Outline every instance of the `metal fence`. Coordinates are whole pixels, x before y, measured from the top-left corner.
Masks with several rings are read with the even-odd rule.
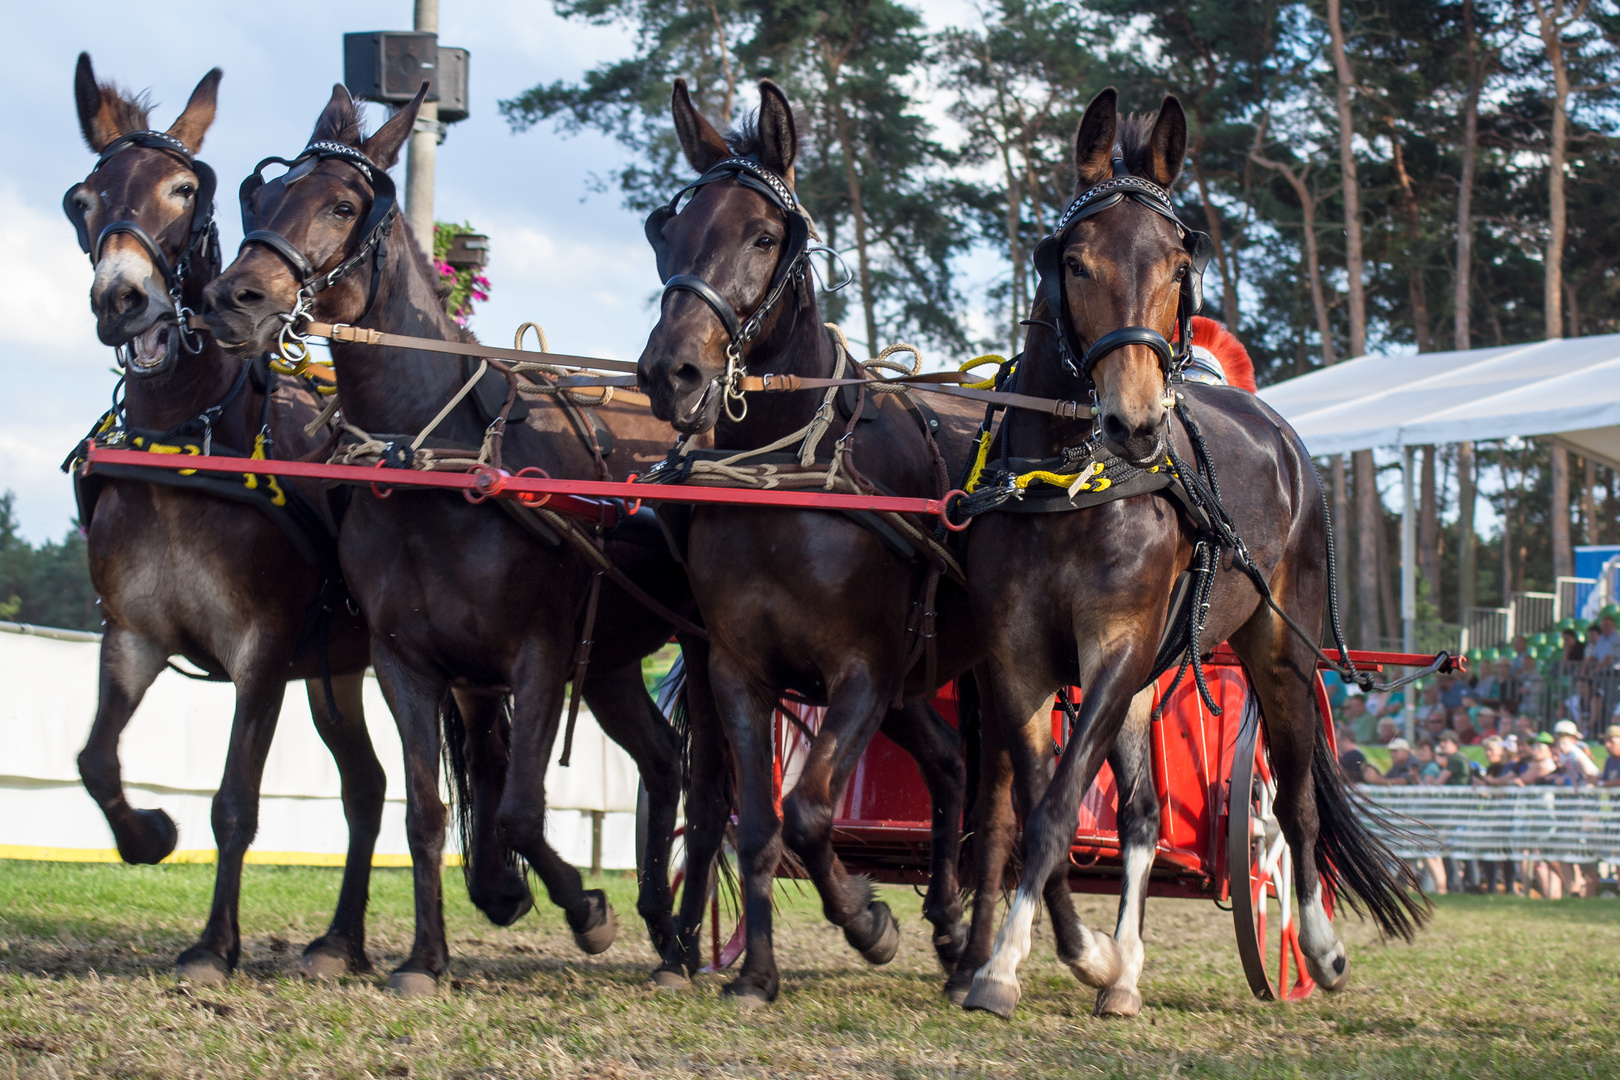
[[[1369,802],[1367,823],[1400,858],[1446,856],[1492,860],[1524,859],[1582,863],[1598,861],[1620,862],[1620,789],[1533,787],[1361,787]]]
[[[1520,710],[1535,715],[1543,728],[1549,728],[1559,719],[1574,720],[1586,737],[1600,738],[1620,702],[1620,671],[1583,661],[1558,661],[1523,681]]]

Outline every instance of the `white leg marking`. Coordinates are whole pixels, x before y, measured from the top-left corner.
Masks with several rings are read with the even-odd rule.
[[[1326,990],[1341,989],[1348,977],[1348,961],[1346,949],[1337,938],[1322,901],[1320,880],[1301,901],[1296,916],[1298,921],[1300,945],[1312,978]]]
[[[120,690],[132,701],[139,701],[166,664],[167,654],[160,645],[138,634],[125,630],[106,640],[105,647],[113,676]]]

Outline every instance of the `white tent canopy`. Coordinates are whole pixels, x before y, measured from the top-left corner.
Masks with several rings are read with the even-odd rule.
[[[1414,652],[1416,615],[1416,518],[1412,452],[1416,446],[1532,436],[1550,437],[1582,455],[1620,469],[1620,333],[1483,349],[1397,356],[1363,356],[1259,390],[1259,395],[1293,426],[1313,456],[1394,446],[1400,448],[1403,468],[1403,503],[1401,541],[1401,609],[1405,650]]]
[[[1258,395],[1290,422],[1313,454],[1330,454],[1386,446],[1413,446],[1499,439],[1515,436],[1555,436],[1575,451],[1620,469],[1620,333],[1484,349],[1398,356],[1364,356],[1262,389]]]

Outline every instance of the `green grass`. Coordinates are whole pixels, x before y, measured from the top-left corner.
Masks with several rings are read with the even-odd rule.
[[[0,862],[0,1077],[422,1077],[857,1076],[934,1077],[1113,1076],[1308,1077],[1331,1076],[1586,1077],[1620,1071],[1620,1027],[1613,1019],[1620,950],[1620,903],[1603,900],[1528,901],[1505,897],[1447,897],[1415,945],[1387,944],[1354,918],[1341,923],[1355,966],[1347,992],[1290,1006],[1257,1002],[1248,994],[1232,942],[1231,916],[1206,901],[1149,901],[1143,1015],[1131,1022],[1090,1018],[1091,994],[1056,964],[1044,927],[1022,972],[1025,996],[1012,1022],[951,1009],[943,1002],[918,899],[908,888],[883,890],[903,923],[902,952],[886,968],[868,968],[820,918],[819,903],[793,885],[781,885],[778,952],[784,975],[781,1000],[769,1010],[744,1014],[719,997],[720,978],[701,977],[683,994],[658,994],[645,981],[654,959],[633,914],[633,882],[622,873],[601,879],[621,916],[620,940],[599,958],[578,955],[556,910],[544,903],[510,930],[494,929],[469,907],[455,870],[446,877],[455,984],[434,999],[403,1001],[380,990],[381,974],[325,987],[295,977],[298,950],[322,930],[338,887],[334,869],[248,867],[242,916],[246,946],[242,970],[227,988],[179,990],[169,965],[201,925],[212,882],[207,866],[137,867]],[[371,954],[381,973],[399,961],[411,939],[410,878],[404,871],[378,871],[373,895]],[[1078,901],[1088,924],[1112,924],[1113,901],[1085,896]]]

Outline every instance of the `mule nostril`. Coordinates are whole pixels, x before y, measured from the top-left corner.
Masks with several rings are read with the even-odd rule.
[[[671,374],[672,381],[677,385],[686,388],[694,387],[702,382],[702,374],[694,364],[684,363],[675,368]]]
[[[1110,413],[1105,415],[1102,422],[1103,432],[1107,439],[1117,445],[1123,445],[1129,437],[1130,433],[1125,423],[1115,414]]]
[[[130,285],[119,290],[115,297],[115,307],[119,314],[127,315],[135,312],[144,305],[146,298],[145,294],[138,286]]]
[[[264,301],[264,293],[249,287],[240,287],[231,294],[231,299],[234,305],[240,308],[250,307]]]

